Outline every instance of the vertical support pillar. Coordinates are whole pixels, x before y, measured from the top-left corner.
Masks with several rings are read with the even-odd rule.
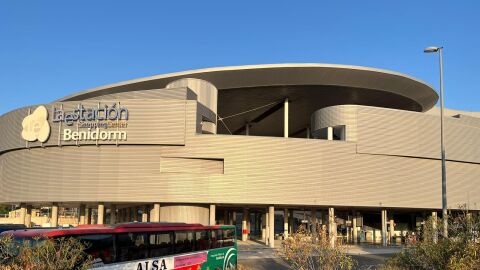
[[[213,204],[210,205],[209,214],[209,224],[212,225],[216,225],[216,218],[215,214],[216,210],[216,206]]]
[[[139,220],[139,216],[138,211],[139,213],[139,207],[135,206],[133,207],[132,208],[132,218],[133,222],[138,222]]]
[[[329,140],[333,140],[333,127],[328,127],[327,130],[327,139]]]
[[[87,206],[85,209],[85,224],[90,224],[92,217],[92,210],[91,208]]]
[[[32,210],[32,206],[31,205],[27,205],[26,207],[25,224],[26,226],[30,228],[32,224],[31,223]]]
[[[335,217],[334,208],[332,207],[331,206],[328,210],[328,229],[330,244],[333,248],[335,246],[336,240],[336,228]]]
[[[249,136],[250,134],[250,123],[246,123],[245,128],[245,132],[246,136]]]
[[[117,223],[117,209],[116,205],[112,204],[110,207],[110,224],[112,225]]]
[[[274,248],[274,231],[275,233],[274,226],[274,206],[269,206],[268,210],[269,214],[269,246],[272,248]],[[288,104],[288,100],[287,98],[287,102]]]
[[[294,228],[294,210],[292,209],[290,209],[289,218],[289,233],[290,235],[294,233],[295,233]]]
[[[289,219],[288,214],[289,212],[287,208],[285,208],[284,211],[284,239],[287,239],[288,238],[289,228]]]
[[[288,98],[287,97],[284,101],[284,137],[287,138],[289,137],[289,102]]]
[[[262,213],[261,216],[261,237],[265,244],[267,244],[267,226],[267,213]]]
[[[51,212],[50,223],[51,227],[57,227],[58,225],[58,205],[55,203],[54,202],[51,208]]]
[[[141,221],[144,222],[148,222],[148,216],[149,210],[147,205],[143,205],[142,210],[142,216]]]
[[[79,208],[79,216],[78,225],[82,225],[86,224],[85,222],[86,216],[85,218],[86,211],[85,204],[81,204]]]
[[[223,212],[223,224],[229,224],[229,214],[226,208]]]
[[[311,131],[310,133],[310,127],[306,127],[306,138],[309,139],[310,139],[311,133],[310,135]]]
[[[160,220],[160,203],[154,203],[153,206],[153,210],[152,208],[150,220],[152,222],[159,222]]]
[[[353,212],[352,215],[352,238],[354,244],[358,243],[358,238],[357,221],[357,216],[356,212]]]
[[[391,217],[389,221],[389,240],[390,244],[393,244],[394,238],[393,240],[395,233],[394,233],[395,231],[395,227],[394,229],[395,225],[393,216],[393,212],[391,215]]]
[[[386,225],[387,217],[387,211],[384,209],[382,209],[381,212],[381,220],[382,240],[382,245],[386,246],[387,244],[387,223]]]
[[[100,203],[98,204],[97,213],[97,224],[104,224],[105,208],[104,203]]]
[[[433,236],[432,234],[433,239],[432,239],[434,243],[437,243],[438,241],[437,224],[437,213],[438,212],[434,211],[432,213],[432,230]]]
[[[21,204],[20,209],[20,222],[25,225],[26,225],[26,212],[27,212],[25,204]]]
[[[311,218],[312,228],[311,230],[313,234],[316,234],[317,232],[317,221],[316,210],[314,207],[311,211]]]
[[[246,208],[243,209],[242,222],[242,241],[246,241],[247,239],[248,234],[247,225],[247,221],[248,209]]]
[[[269,246],[269,217],[268,208],[265,213],[265,245]]]
[[[236,211],[233,211],[232,218],[232,225],[235,225],[236,227],[237,219],[237,215]]]
[[[129,207],[125,207],[124,210],[124,222],[129,222],[131,221],[130,217],[131,219],[131,213],[129,212],[131,212]]]

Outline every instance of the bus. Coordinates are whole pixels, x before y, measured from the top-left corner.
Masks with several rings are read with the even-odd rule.
[[[86,253],[90,254],[94,260],[91,268],[98,270],[168,270],[172,269],[183,270],[232,270],[237,268],[237,247],[235,226],[222,225],[206,226],[199,224],[173,223],[125,223],[110,226],[104,225],[81,225],[75,228],[65,229],[37,229],[19,230],[3,232],[2,235],[9,234],[17,241],[29,241],[38,237],[51,238],[74,237],[86,245]]]

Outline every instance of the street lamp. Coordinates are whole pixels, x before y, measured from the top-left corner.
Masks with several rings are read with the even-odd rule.
[[[424,53],[430,53],[439,52],[440,81],[440,118],[441,126],[440,130],[441,144],[441,157],[442,179],[442,206],[443,228],[443,234],[446,239],[448,236],[448,229],[447,206],[446,183],[446,173],[445,158],[444,135],[444,111],[443,88],[443,72],[442,53],[443,47],[428,47],[424,49]]]

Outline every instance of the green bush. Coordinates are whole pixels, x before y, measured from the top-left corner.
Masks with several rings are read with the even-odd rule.
[[[79,241],[73,238],[46,239],[42,238],[38,238],[22,242],[17,242],[10,236],[0,237],[0,270],[39,270],[57,270],[76,269],[81,270],[88,269],[92,262],[92,257],[85,253],[86,247]]]
[[[395,255],[386,262],[384,269],[440,269],[459,270],[480,269],[480,240],[479,236],[480,230],[480,221],[478,216],[474,216],[467,211],[463,210],[459,213],[450,213],[448,223],[449,237],[445,238],[441,236],[442,228],[442,219],[435,220],[431,218],[427,220],[420,236],[422,238],[418,242],[405,248],[402,252]]]

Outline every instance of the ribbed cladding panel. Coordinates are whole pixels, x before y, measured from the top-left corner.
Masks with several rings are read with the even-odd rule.
[[[440,208],[440,162],[433,160],[390,156],[355,154],[354,144],[334,141],[218,135],[200,135],[188,138],[189,143],[186,147],[129,145],[117,147],[108,145],[35,149],[8,152],[0,156],[3,166],[1,179],[0,201],[24,202],[29,201],[73,201],[144,202],[161,200],[162,203],[218,203],[300,205],[322,205],[384,207]],[[480,205],[480,165],[447,161],[449,205],[453,207],[469,201],[472,207],[478,209]],[[167,157],[225,158],[225,174],[187,173],[161,173],[161,159]]]
[[[224,161],[222,160],[199,158],[182,158],[168,157],[164,157],[160,159],[160,173],[174,173],[197,174],[211,175],[214,174],[224,174]]]
[[[187,100],[187,91],[191,91],[184,87],[179,88],[171,88],[157,89],[141,90],[115,93],[102,95],[90,98],[85,100],[114,100],[137,99],[164,99]]]
[[[313,134],[316,131],[328,127],[332,127],[340,125],[346,125],[346,141],[357,141],[357,107],[359,106],[353,105],[339,105],[341,106],[336,106],[324,108],[316,111],[312,114],[311,121],[311,129]]]
[[[128,127],[117,129],[121,131],[127,131],[127,141],[118,140],[118,144],[155,144],[184,145],[185,141],[185,110],[186,102],[196,103],[195,101],[177,100],[147,100],[133,99],[131,100],[92,100],[77,102],[76,101],[50,104],[45,105],[49,114],[49,122],[51,130],[49,139],[43,144],[44,146],[73,145],[77,145],[75,140],[67,141],[63,141],[63,131],[66,128],[76,131],[87,131],[87,128],[78,128],[78,121],[69,126],[63,123],[52,121],[53,115],[53,107],[60,109],[63,105],[63,110],[67,112],[73,111],[82,105],[86,108],[97,108],[98,104],[111,106],[119,102],[121,107],[126,107],[129,111]],[[0,152],[15,149],[26,148],[26,141],[22,139],[21,135],[22,129],[22,119],[28,115],[28,107],[10,112],[0,117]],[[78,141],[78,145],[88,145],[96,144],[95,140]],[[117,140],[103,141],[98,139],[98,144],[116,144]],[[28,142],[28,147],[38,147],[43,145],[39,142]],[[38,106],[33,106],[29,108],[33,111]],[[59,125],[63,126],[59,133]],[[59,143],[59,135],[62,139]]]
[[[363,153],[407,156],[439,159],[440,155],[440,119],[436,116],[413,112],[362,106],[358,106],[358,117],[357,132],[358,152]],[[480,127],[469,125],[470,123],[459,118],[447,117],[444,119],[445,127],[445,142],[447,159],[452,160],[480,163]]]

